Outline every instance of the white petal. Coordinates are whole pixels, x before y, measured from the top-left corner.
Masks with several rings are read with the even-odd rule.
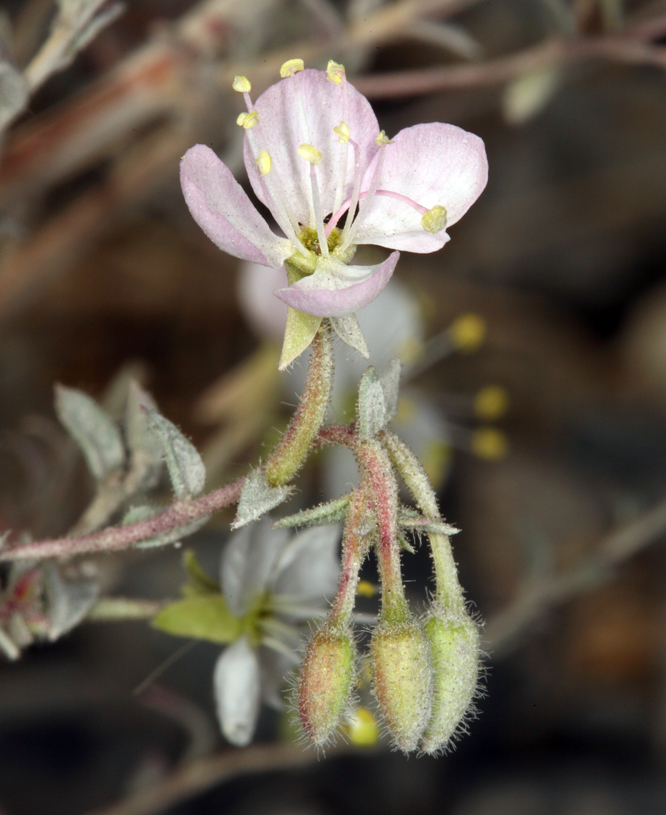
[[[214,692],[218,717],[223,735],[235,746],[245,746],[249,744],[254,734],[259,713],[261,699],[260,676],[259,664],[255,650],[251,648],[246,637],[242,637],[224,651],[217,661],[214,671]]]
[[[289,534],[287,530],[272,530],[270,520],[265,518],[243,528],[232,536],[222,555],[220,580],[224,596],[233,614],[240,617],[247,613],[251,604],[256,597],[265,591],[270,576],[275,573],[277,561],[287,542]]]
[[[283,551],[277,566],[278,577],[274,585],[275,594],[296,600],[315,602],[324,607],[327,600],[335,595],[340,568],[338,550],[341,534],[340,527],[336,525],[309,528],[296,536]]]

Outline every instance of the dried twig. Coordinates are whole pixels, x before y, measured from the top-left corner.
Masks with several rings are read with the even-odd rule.
[[[591,590],[612,576],[614,568],[628,560],[641,550],[662,538],[666,533],[666,500],[640,517],[608,535],[597,547],[574,568],[560,575],[551,576],[527,584],[510,607],[496,615],[488,624],[485,633],[494,657],[504,655],[515,647],[520,637],[533,623],[547,612],[577,596]]]

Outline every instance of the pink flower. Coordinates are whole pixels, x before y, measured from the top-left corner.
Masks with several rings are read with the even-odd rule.
[[[388,283],[400,255],[395,250],[381,263],[370,266],[349,265],[359,244],[375,244],[389,249],[425,253],[439,249],[450,239],[445,228],[457,222],[480,195],[487,181],[487,161],[482,139],[450,124],[430,123],[404,129],[391,141],[381,132],[369,102],[346,79],[344,68],[330,61],[327,71],[303,70],[301,60],[290,60],[281,69],[282,79],[252,103],[249,80],[237,76],[233,87],[244,94],[247,110],[237,121],[245,129],[244,158],[250,182],[259,200],[269,209],[283,235],[273,232],[228,169],[206,145],[195,145],[181,160],[181,181],[185,199],[195,220],[216,245],[231,255],[277,269],[285,264],[290,285],[274,292],[289,307],[315,318],[332,318],[333,327],[343,340],[365,354],[365,344],[353,314],[374,300]],[[310,318],[307,331],[317,330],[319,322]]]

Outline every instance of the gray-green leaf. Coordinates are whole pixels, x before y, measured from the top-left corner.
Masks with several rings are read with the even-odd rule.
[[[100,481],[104,480],[109,474],[123,466],[125,459],[125,452],[121,435],[116,425],[100,406],[90,397],[81,391],[57,385],[56,390],[55,407],[58,418],[82,450],[89,469],[94,478]]]
[[[288,486],[271,487],[262,471],[257,469],[246,478],[238,504],[236,517],[231,528],[238,529],[259,518],[276,507],[288,498],[292,491]]]
[[[204,463],[199,453],[194,446],[174,424],[154,410],[148,409],[146,413],[149,424],[161,443],[166,463],[175,494],[180,499],[198,495],[203,489],[206,475]]]

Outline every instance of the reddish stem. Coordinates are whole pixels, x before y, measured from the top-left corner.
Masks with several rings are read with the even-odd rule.
[[[45,558],[123,550],[134,544],[172,530],[238,501],[245,478],[244,476],[233,483],[195,499],[177,501],[164,511],[146,520],[131,525],[109,528],[96,533],[80,536],[37,541],[5,548],[0,553],[0,561],[22,560],[29,559],[40,560]]]

